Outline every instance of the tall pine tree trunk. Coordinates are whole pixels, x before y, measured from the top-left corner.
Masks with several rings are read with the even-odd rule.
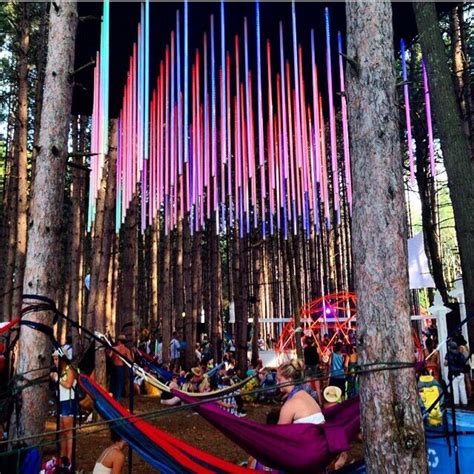
[[[219,237],[216,233],[216,218],[215,215],[209,227],[208,235],[210,240],[209,244],[211,268],[210,275],[211,284],[210,287],[210,319],[211,325],[210,340],[214,359],[217,360],[222,340],[221,322],[222,304],[222,276]]]
[[[163,301],[161,313],[161,330],[163,339],[162,343],[163,363],[170,363],[170,345],[172,334],[172,313],[171,282],[171,263],[172,245],[170,232],[166,235],[164,235],[164,258],[162,278],[163,284]],[[187,316],[191,320],[191,310]],[[192,271],[189,267],[189,273]]]
[[[470,63],[474,58],[469,59],[469,52],[466,37],[465,24],[463,11],[464,7],[464,3],[458,3],[451,11],[450,21],[451,27],[451,52],[453,64],[455,90],[463,124],[463,128],[466,136],[470,144],[471,158],[474,158],[474,140],[472,126],[473,128],[473,112],[472,108],[473,96],[472,83],[470,75]],[[473,21],[470,15],[468,21]]]
[[[111,253],[114,235],[115,188],[116,178],[117,138],[117,120],[114,119],[109,121],[109,141],[108,164],[104,205],[102,237],[101,246],[101,255],[98,274],[98,287],[97,294],[95,298],[95,321],[94,328],[102,333],[106,333],[111,327],[111,322],[106,319],[106,297],[109,285],[112,285],[112,281],[109,281],[109,264],[112,259]],[[96,352],[96,379],[99,384],[105,386],[106,382],[105,361],[105,352],[101,350]]]
[[[353,235],[354,272],[355,286],[358,297],[358,349],[362,366],[378,361],[401,362],[414,362],[414,349],[411,335],[406,242],[407,235],[402,174],[402,159],[399,137],[396,97],[391,3],[379,2],[347,2],[346,8],[348,56],[356,62],[356,66],[347,66],[347,88],[354,192]],[[365,459],[369,473],[427,473],[427,464],[423,426],[417,401],[416,379],[414,368],[367,373],[361,378],[361,421],[364,440]]]
[[[18,118],[17,116],[19,130],[18,141],[18,179],[16,235],[15,278],[12,306],[13,315],[17,315],[21,309],[24,271],[26,255],[27,235],[28,191],[28,181],[27,177],[28,157],[27,143],[28,135],[28,56],[30,35],[29,14],[29,6],[27,2],[18,4],[21,11],[20,32],[20,40],[18,56],[19,72],[18,99]]]
[[[474,211],[474,169],[468,141],[464,132],[454,90],[454,86],[448,64],[444,45],[438,23],[435,4],[426,2],[413,3],[423,54],[426,62],[430,85],[431,102],[440,139],[454,213],[456,233],[459,247],[467,313],[474,312]],[[470,345],[474,346],[474,324],[469,324],[469,333]]]
[[[158,299],[159,260],[159,218],[155,216],[151,230],[152,235],[151,252],[151,267],[150,271],[151,287],[151,305],[150,309],[151,325],[154,330],[157,330],[158,320],[158,316],[160,307]]]
[[[12,318],[11,308],[13,293],[13,285],[15,258],[17,224],[16,226],[17,206],[18,180],[18,148],[19,126],[16,124],[11,150],[11,163],[9,167],[10,171],[7,182],[7,211],[5,221],[7,225],[7,248],[5,252],[5,268],[3,273],[4,277],[4,284],[2,288],[3,293],[2,320],[7,322]]]
[[[192,286],[192,241],[188,219],[183,220],[184,248],[184,292],[185,296],[184,303],[185,307],[184,330],[184,338],[187,344],[185,354],[185,366],[188,370],[192,367],[195,357],[195,352],[192,346],[193,332],[193,322],[192,317],[193,309]]]
[[[66,165],[69,118],[72,96],[72,85],[71,81],[74,64],[74,53],[77,19],[77,2],[64,2],[60,0],[51,7],[47,62],[38,159],[35,181],[42,193],[37,192],[31,204],[29,233],[24,282],[24,288],[27,292],[46,296],[56,300],[59,283],[58,279],[59,253],[62,223],[65,169]],[[28,379],[47,375],[51,359],[51,342],[49,336],[23,325],[20,330],[19,353],[17,373],[23,375],[25,383]],[[43,433],[48,407],[48,387],[44,384],[30,386],[19,392],[21,411],[19,415],[19,424],[13,436],[25,436]],[[28,319],[51,326],[53,316],[51,312],[37,312],[29,315]],[[31,371],[45,366],[45,371]],[[31,439],[28,443],[37,442]]]
[[[138,208],[137,204],[138,200],[136,194],[132,200],[126,215],[124,224],[122,227],[122,242],[120,254],[119,275],[118,302],[118,312],[119,326],[116,332],[121,333],[125,332],[125,336],[133,337],[134,331],[133,325],[136,312],[136,293],[135,270],[137,263],[137,246],[138,234],[137,230]]]

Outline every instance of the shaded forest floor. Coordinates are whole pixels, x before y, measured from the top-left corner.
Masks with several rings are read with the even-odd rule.
[[[161,416],[149,420],[152,424],[196,447],[233,463],[239,463],[248,459],[248,455],[198,415],[186,410],[181,410],[174,413]],[[109,432],[101,426],[89,427],[78,430],[76,463],[78,472],[88,473],[92,472],[96,460],[104,449],[110,444]],[[135,413],[139,414],[164,408],[157,397],[139,396],[135,400]],[[246,404],[247,416],[252,419],[264,423],[268,412],[276,405],[254,405]],[[133,467],[132,472],[143,474],[159,473],[134,452],[133,457]],[[362,443],[356,443],[350,453],[350,460],[362,458]],[[49,418],[47,425],[47,431],[55,429],[55,419]],[[51,455],[46,455],[44,459],[51,458],[53,448],[49,448]],[[124,406],[128,406],[128,399],[123,400]],[[124,473],[128,472],[128,463],[124,469]]]

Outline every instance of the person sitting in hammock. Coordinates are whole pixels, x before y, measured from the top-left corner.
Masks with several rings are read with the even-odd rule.
[[[320,407],[313,397],[305,391],[303,384],[294,384],[291,382],[297,382],[304,379],[304,365],[302,361],[296,360],[280,365],[277,374],[277,382],[280,384],[289,383],[279,389],[286,395],[286,400],[281,409],[278,424],[304,423],[317,424],[325,423],[325,419]]]
[[[181,401],[178,397],[175,396],[171,393],[163,391],[161,395],[161,401],[160,399],[161,404],[168,406],[173,406],[178,405],[182,402]],[[177,374],[173,374],[172,378],[169,384],[169,388],[172,389],[179,389],[178,376]]]

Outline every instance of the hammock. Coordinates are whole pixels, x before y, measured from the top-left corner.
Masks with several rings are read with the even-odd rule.
[[[173,372],[167,370],[162,367],[159,367],[151,356],[145,353],[140,350],[137,350],[137,353],[140,358],[142,365],[144,365],[152,372],[156,375],[161,378],[166,382],[170,382],[173,376]]]
[[[233,464],[198,449],[162,431],[137,417],[133,417],[113,423],[113,427],[128,444],[147,462],[163,474],[187,473],[209,474],[218,473],[227,474],[246,474],[252,471]],[[114,399],[99,385],[87,376],[79,375],[79,383],[83,390],[91,396],[94,401],[95,407],[101,417],[107,420],[130,416],[130,412]]]
[[[21,318],[17,318],[13,320],[8,322],[4,322],[0,323],[0,334],[2,334],[7,331],[12,327],[18,323],[20,323],[19,322]]]
[[[326,419],[325,423],[320,425],[308,424],[266,425],[251,420],[239,418],[223,410],[213,403],[202,404],[192,408],[230,439],[263,464],[274,469],[298,473],[316,472],[325,468],[340,453],[349,449],[351,440],[355,439],[360,429],[359,399],[355,398],[342,403],[323,411]],[[172,389],[172,393],[190,404],[194,401],[190,396]]]

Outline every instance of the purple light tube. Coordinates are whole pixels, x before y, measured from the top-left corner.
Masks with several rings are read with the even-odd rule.
[[[409,91],[407,76],[406,55],[405,42],[402,38],[400,41],[401,52],[402,68],[405,111],[407,134],[408,153],[409,157],[410,179],[413,185],[415,181],[414,158],[411,124],[410,104]]]
[[[326,39],[326,57],[327,75],[328,87],[330,138],[331,161],[333,182],[333,191],[334,207],[337,216],[337,220],[339,220],[340,207],[339,200],[339,183],[338,174],[337,151],[336,123],[335,118],[335,112],[333,96],[332,67],[331,52],[330,33],[329,10],[326,6],[325,11]]]

